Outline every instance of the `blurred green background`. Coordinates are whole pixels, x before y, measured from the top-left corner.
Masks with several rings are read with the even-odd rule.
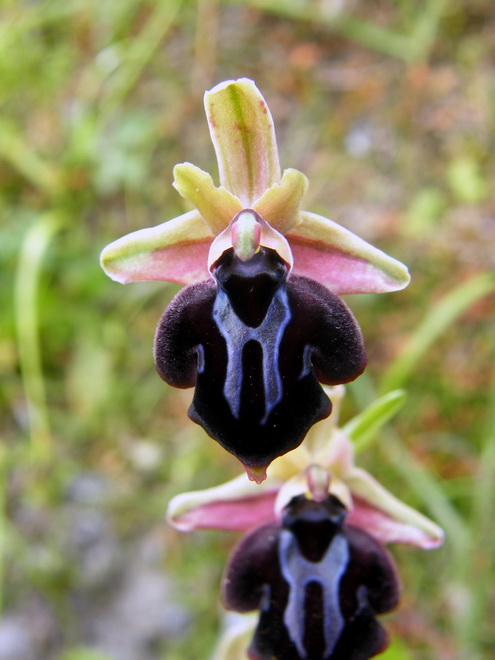
[[[405,292],[347,298],[363,329],[369,356],[368,372],[349,388],[343,422],[382,393],[404,386],[408,401],[387,429],[358,457],[389,489],[445,526],[446,546],[431,552],[393,547],[405,586],[400,610],[385,620],[395,639],[387,660],[483,660],[495,657],[494,534],[495,413],[494,360],[495,205],[493,201],[495,101],[495,5],[489,0],[378,0],[254,0],[250,2],[210,0],[2,0],[0,30],[1,335],[0,344],[2,439],[0,450],[0,660],[197,660],[209,657],[218,629],[218,584],[234,535],[223,533],[178,534],[163,523],[168,500],[180,491],[211,486],[238,473],[239,465],[185,417],[191,393],[172,391],[155,374],[151,351],[155,325],[177,287],[163,283],[119,285],[107,279],[97,264],[101,247],[131,230],[157,224],[187,209],[171,185],[173,164],[188,160],[214,173],[216,166],[202,106],[203,91],[226,78],[253,77],[275,117],[282,166],[302,169],[311,183],[305,207],[329,216],[409,265],[414,280]]]

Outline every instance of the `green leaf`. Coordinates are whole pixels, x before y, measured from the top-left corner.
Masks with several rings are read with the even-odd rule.
[[[368,406],[363,412],[356,416],[345,425],[343,430],[353,442],[356,451],[360,451],[369,445],[374,439],[377,433],[398,411],[403,405],[406,399],[407,395],[404,390],[396,390],[384,395]]]

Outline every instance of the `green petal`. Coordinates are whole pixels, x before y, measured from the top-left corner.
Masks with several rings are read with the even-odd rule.
[[[241,200],[244,207],[252,207],[268,188],[280,181],[280,170],[277,146],[272,116],[263,97],[252,80],[243,78],[235,81],[231,80],[220,83],[205,94],[205,108],[210,129],[210,133],[217,157],[221,184]]]
[[[300,204],[308,186],[308,181],[304,174],[297,170],[291,168],[284,171],[281,181],[272,185],[255,203],[253,208],[275,229],[284,234],[297,224],[301,222],[300,211]]]
[[[131,233],[115,241],[104,248],[101,254],[101,266],[108,276],[117,282],[124,283],[151,280],[168,281],[186,284],[204,280],[210,277],[207,265],[208,252],[213,237],[198,211],[194,210],[154,227],[139,230]]]
[[[196,207],[213,234],[217,235],[222,232],[243,208],[240,201],[223,187],[216,188],[210,175],[191,163],[182,163],[174,167],[174,180],[173,185],[182,196],[190,201]]]
[[[310,277],[322,283],[337,294],[362,293],[380,293],[402,289],[409,283],[410,277],[406,266],[365,241],[340,225],[322,216],[307,212],[301,212],[302,222],[291,229],[286,236],[290,243],[294,257],[294,272]]]

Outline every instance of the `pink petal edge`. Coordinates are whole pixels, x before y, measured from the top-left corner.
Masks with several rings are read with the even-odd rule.
[[[207,267],[208,254],[212,239],[205,240],[158,248],[146,254],[120,258],[118,267],[106,270],[113,279],[124,284],[142,281],[166,281],[186,285],[206,280],[211,277]]]
[[[202,529],[209,529],[244,532],[256,526],[262,525],[275,519],[274,506],[278,488],[252,496],[248,496],[232,500],[217,500],[205,505],[196,507],[170,521],[174,527],[181,531],[187,532]]]
[[[339,250],[326,247],[321,249],[316,246],[294,238],[289,234],[285,237],[289,239],[294,259],[294,273],[306,276],[318,281],[335,293],[339,295],[363,293],[380,293],[397,290],[397,283],[365,260]]]
[[[347,523],[365,530],[383,544],[396,543],[401,543],[413,545],[425,549],[433,549],[439,547],[444,539],[431,536],[417,527],[406,523],[395,520],[383,512],[371,506],[361,498],[353,496],[353,501],[354,507],[347,519]]]

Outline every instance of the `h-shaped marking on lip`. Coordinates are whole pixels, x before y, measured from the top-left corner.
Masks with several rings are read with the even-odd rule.
[[[283,391],[278,361],[279,361],[280,345],[284,331],[291,318],[287,293],[285,287],[280,287],[274,294],[265,317],[260,325],[256,327],[251,327],[244,324],[234,311],[231,305],[227,294],[219,287],[213,309],[213,317],[220,332],[226,341],[227,351],[227,364],[226,377],[223,392],[233,416],[238,420],[240,412],[243,375],[242,368],[242,358],[243,348],[248,341],[255,340],[260,344],[262,351],[262,367],[265,402],[265,413],[260,424],[264,424],[275,405],[281,400]]]
[[[307,658],[304,642],[304,609],[307,584],[313,582],[320,583],[322,590],[323,606],[323,630],[325,642],[325,658],[332,653],[344,627],[344,620],[340,608],[339,589],[340,581],[346,569],[349,559],[349,552],[348,543],[343,533],[338,533],[332,540],[325,554],[319,562],[311,562],[302,556],[295,536],[288,530],[282,530],[280,535],[279,550],[279,560],[282,574],[289,586],[289,597],[284,616],[284,623],[291,640],[295,645],[302,658]]]

